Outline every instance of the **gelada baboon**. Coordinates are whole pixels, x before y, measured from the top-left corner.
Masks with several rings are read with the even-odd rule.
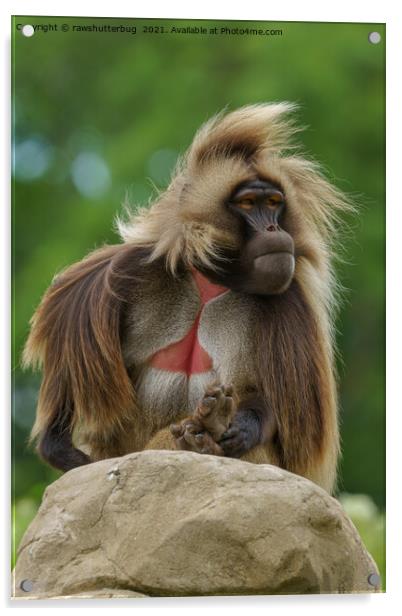
[[[333,490],[339,448],[333,343],[334,280],[332,266],[335,232],[339,214],[350,207],[344,196],[324,178],[316,164],[298,155],[291,143],[297,128],[289,116],[294,106],[284,103],[246,106],[226,115],[220,114],[201,127],[188,151],[178,164],[170,185],[150,207],[119,223],[123,243],[98,249],[54,278],[34,316],[24,355],[24,365],[41,365],[44,371],[33,434],[43,459],[65,471],[89,462],[145,449],[178,449],[234,457],[257,463],[269,462],[313,480],[327,490]]]

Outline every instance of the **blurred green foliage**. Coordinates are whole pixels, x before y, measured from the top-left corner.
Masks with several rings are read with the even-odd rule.
[[[385,533],[385,513],[379,509],[368,495],[362,494],[353,494],[343,493],[338,497],[341,503],[346,512],[350,517],[358,531],[367,549],[374,559],[378,567],[381,578],[381,590],[385,592],[386,569],[385,556],[385,545],[384,541]]]
[[[16,17],[14,21],[13,58],[14,180],[13,184],[14,280],[14,438],[13,491],[17,504],[17,540],[37,506],[45,486],[58,475],[38,461],[26,442],[34,417],[39,377],[20,370],[20,353],[28,331],[28,321],[55,273],[103,243],[119,241],[111,223],[127,196],[132,203],[145,203],[166,184],[177,156],[186,149],[200,124],[219,110],[256,102],[290,100],[300,104],[299,122],[307,128],[300,137],[307,152],[321,161],[338,187],[356,196],[361,206],[358,217],[344,222],[345,260],[339,267],[339,277],[347,290],[337,325],[340,354],[340,391],[343,450],[340,487],[343,491],[369,494],[381,511],[385,504],[384,331],[384,225],[385,221],[384,144],[385,27],[381,24],[275,23],[266,26],[283,29],[282,36],[248,36],[142,33],[143,25],[178,25],[260,27],[252,22],[224,22]],[[137,25],[137,33],[72,32],[73,24]],[[39,32],[27,39],[15,27],[21,24],[58,24],[58,31]],[[366,542],[383,541],[383,527],[376,525]],[[384,37],[379,45],[369,44],[367,35],[374,29]],[[70,31],[61,31],[64,23]]]

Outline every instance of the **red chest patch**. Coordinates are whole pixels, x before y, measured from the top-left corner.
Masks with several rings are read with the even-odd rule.
[[[183,339],[160,350],[151,358],[150,363],[152,367],[167,371],[176,372],[183,372],[188,376],[208,371],[212,369],[212,359],[201,345],[198,339],[198,332],[200,319],[205,306],[212,300],[222,294],[229,290],[226,288],[212,283],[199,272],[193,269],[193,276],[200,296],[201,306],[189,331]]]

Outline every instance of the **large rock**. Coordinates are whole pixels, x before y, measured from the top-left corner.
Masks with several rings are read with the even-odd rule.
[[[69,472],[48,487],[39,512],[21,542],[15,574],[15,597],[79,596],[128,597],[178,595],[231,595],[242,594],[364,592],[376,590],[377,567],[364,547],[355,528],[337,501],[311,482],[273,466],[252,464],[236,460],[186,452],[162,451],[147,451],[99,462]]]

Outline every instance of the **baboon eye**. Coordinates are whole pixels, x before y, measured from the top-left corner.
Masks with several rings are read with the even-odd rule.
[[[269,200],[275,203],[278,203],[283,201],[284,197],[282,193],[278,191],[270,195]]]

